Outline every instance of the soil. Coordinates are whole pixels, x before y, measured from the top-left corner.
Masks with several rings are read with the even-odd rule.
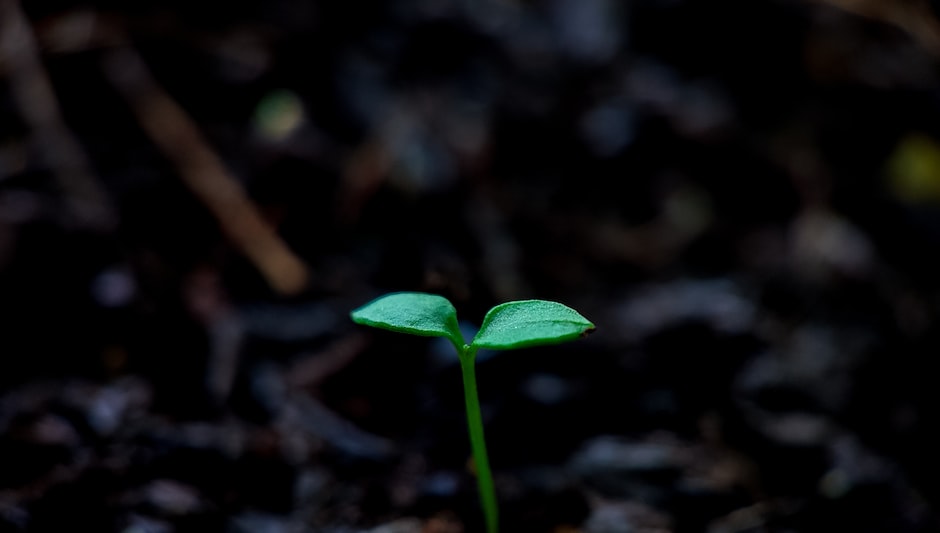
[[[558,346],[479,354],[477,376],[504,532],[565,533],[940,532],[938,371],[940,291],[940,26],[933,2],[611,0],[330,2],[96,2],[0,0],[0,531],[473,533],[483,530],[466,430],[459,365],[447,341],[370,330],[351,323],[348,311],[387,291],[410,290],[442,294],[454,303],[468,338],[491,305],[526,297],[557,300],[578,310],[598,326],[593,336]]]

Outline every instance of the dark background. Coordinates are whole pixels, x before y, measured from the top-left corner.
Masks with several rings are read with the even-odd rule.
[[[940,33],[935,6],[911,0],[766,1],[616,0],[98,2],[0,0],[0,531],[244,532],[477,532],[483,527],[471,473],[457,360],[445,342],[367,330],[350,323],[348,311],[387,291],[414,290],[442,294],[454,303],[469,337],[491,305],[523,297],[559,300],[579,310],[598,326],[594,336],[566,345],[480,355],[478,379],[505,532],[916,532],[940,530],[938,335],[940,253]]]

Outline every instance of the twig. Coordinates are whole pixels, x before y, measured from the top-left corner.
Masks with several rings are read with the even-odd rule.
[[[915,41],[929,53],[936,57],[940,56],[940,26],[927,1],[923,0],[815,0],[819,3],[828,4],[847,12],[893,25],[908,33]]]
[[[29,21],[17,0],[0,0],[0,74],[6,73],[14,100],[33,134],[33,142],[55,175],[65,198],[67,221],[86,228],[101,231],[109,231],[115,227],[117,219],[104,191],[100,186],[80,145],[64,122],[50,79],[43,67],[36,39]]]
[[[297,293],[306,287],[308,280],[307,268],[263,218],[240,184],[228,171],[218,156],[211,148],[189,116],[156,82],[141,57],[130,47],[122,47],[109,52],[104,63],[104,70],[109,79],[129,103],[145,131],[152,140],[177,167],[184,182],[215,216],[225,234],[253,263],[277,292],[288,295]]]

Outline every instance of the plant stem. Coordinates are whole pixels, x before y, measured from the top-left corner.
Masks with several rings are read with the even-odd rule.
[[[493,479],[488,460],[475,374],[475,360],[476,350],[466,344],[460,352],[460,360],[463,380],[467,418],[472,454],[476,472],[479,494],[485,518],[487,533],[498,533],[498,510]]]

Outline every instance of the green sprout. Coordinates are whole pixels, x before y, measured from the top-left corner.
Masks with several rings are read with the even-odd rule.
[[[459,329],[455,308],[446,298],[432,294],[413,292],[402,292],[384,295],[353,311],[350,316],[355,323],[393,331],[421,336],[448,338],[457,350],[462,372],[468,426],[473,460],[476,472],[479,494],[488,533],[498,533],[498,510],[493,480],[486,449],[475,374],[475,359],[478,348],[504,350],[559,343],[581,338],[594,329],[594,325],[576,311],[560,303],[541,300],[512,301],[498,305],[488,311],[478,332],[470,344],[466,344]]]

